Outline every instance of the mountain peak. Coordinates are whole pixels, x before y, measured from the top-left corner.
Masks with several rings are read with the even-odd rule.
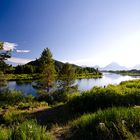
[[[104,70],[108,70],[106,71],[111,70],[115,70],[113,71],[118,70],[126,70],[128,69],[124,66],[122,66],[115,62],[113,62],[109,64],[105,67],[101,69]]]

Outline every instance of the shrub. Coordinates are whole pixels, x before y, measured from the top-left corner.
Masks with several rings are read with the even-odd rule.
[[[105,108],[115,106],[129,106],[140,105],[140,88],[134,88],[136,87],[130,88],[129,88],[125,85],[127,84],[121,84],[116,86],[114,85],[110,85],[105,88],[99,87],[95,87],[89,91],[83,92],[81,95],[74,98],[70,100],[69,101],[67,105],[68,105],[69,109],[73,111],[82,113],[87,112],[91,112],[95,111],[100,108]]]
[[[9,110],[3,114],[3,119],[6,125],[7,123],[8,125],[11,124],[18,123],[22,122],[26,120],[27,114],[26,112],[23,112],[15,110],[9,109],[11,110]]]
[[[25,97],[22,92],[14,90],[5,90],[1,92],[0,95],[0,101],[7,103],[5,104],[9,104],[13,105],[18,103],[22,101],[22,102],[25,101]]]
[[[58,90],[52,93],[51,92],[52,99],[53,97],[53,102],[66,102],[68,99],[68,93],[66,91],[62,90]]]
[[[37,97],[36,98],[37,101],[45,101],[49,104],[54,104],[60,102],[66,102],[68,99],[68,93],[66,91],[62,90],[56,90],[58,91],[51,92],[49,93],[45,91],[39,91],[39,93]]]

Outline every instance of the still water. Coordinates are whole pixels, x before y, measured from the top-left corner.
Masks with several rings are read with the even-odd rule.
[[[128,76],[123,76],[118,74],[108,73],[103,73],[103,77],[98,79],[86,79],[76,80],[75,83],[79,85],[78,86],[79,90],[84,91],[84,90],[88,90],[95,86],[107,86],[109,84],[118,84],[123,81],[130,80],[138,78],[140,78],[140,76],[134,76],[136,77]],[[35,95],[37,91],[33,86],[32,88],[32,83],[28,81],[21,82],[19,81],[9,81],[7,86],[9,89],[13,89],[20,90],[27,95],[30,94]]]

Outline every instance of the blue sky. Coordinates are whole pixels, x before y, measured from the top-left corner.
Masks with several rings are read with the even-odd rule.
[[[6,42],[13,43],[16,45],[16,49],[13,50],[13,55],[9,62],[14,62],[17,64],[26,62],[38,58],[45,47],[49,47],[51,50],[55,59],[65,62],[76,63],[74,64],[92,66],[97,65],[104,66],[112,62],[116,62],[122,65],[129,66],[133,66],[140,63],[140,54],[140,1],[138,0],[71,0],[0,0],[0,40]],[[31,50],[26,52],[19,52],[16,50]]]

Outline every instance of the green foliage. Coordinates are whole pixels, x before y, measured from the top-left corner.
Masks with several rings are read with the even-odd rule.
[[[38,96],[35,97],[36,100],[40,102],[43,101],[47,102],[49,105],[52,104],[53,104],[53,98],[50,93],[40,90],[38,92]]]
[[[15,108],[9,108],[11,109],[7,109],[9,110],[5,112],[2,117],[4,123],[8,125],[20,123],[26,120],[27,114],[26,112],[22,112],[18,110],[15,110]]]
[[[1,70],[0,73],[0,93],[5,85],[6,87],[6,80],[5,76]]]
[[[118,74],[125,75],[135,76],[139,76],[140,74],[140,70],[134,69],[130,70],[126,70],[116,71],[109,71],[109,72]]]
[[[49,93],[50,88],[54,85],[55,79],[55,71],[54,60],[52,59],[52,55],[51,51],[47,48],[42,52],[41,58],[40,56],[40,61],[42,69],[41,84],[42,88],[44,89],[46,88]]]
[[[0,61],[0,72],[1,70],[4,74],[7,73],[12,73],[13,71],[13,70],[12,66],[7,64],[3,61]]]
[[[25,102],[26,100],[26,98],[22,92],[14,90],[3,90],[2,92],[1,90],[0,97],[0,101],[3,102],[5,103],[3,104],[12,104],[10,105],[18,104],[20,102]]]
[[[6,59],[11,57],[11,50],[4,50],[4,42],[0,42],[0,61],[6,60]]]
[[[58,90],[52,93],[53,99],[53,101],[54,103],[65,102],[68,100],[68,95],[67,91],[63,90]]]
[[[7,127],[1,126],[0,127],[0,140],[10,140],[10,129],[5,128]]]
[[[6,89],[7,90],[2,90],[0,93],[0,106],[4,108],[7,108],[7,106],[19,106],[17,107],[21,109],[25,107],[26,108],[28,106],[32,107],[39,106],[40,103],[36,102],[33,96],[31,95],[27,95],[29,96],[24,95],[22,92],[14,90],[10,90]]]
[[[40,78],[40,75],[38,74],[5,74],[5,75],[8,81],[9,80],[14,80],[22,82],[22,80],[36,80]]]
[[[53,92],[48,93],[48,92],[40,90],[39,92],[38,90],[38,96],[36,98],[37,101],[44,101],[48,103],[49,105],[52,104],[50,105],[55,104],[60,102],[64,102],[68,101],[68,93],[66,91],[62,90],[57,90]]]
[[[61,71],[60,70],[60,75],[59,80],[60,78],[59,83],[60,87],[67,91],[67,93],[73,84],[74,84],[76,76],[75,71],[76,70],[72,67],[73,66],[67,63],[65,64],[64,64]]]
[[[11,135],[12,139],[21,140],[52,140],[53,138],[52,134],[48,132],[46,132],[46,128],[44,127],[39,126],[35,121],[31,120],[32,121],[27,121],[22,123],[17,126],[15,126],[12,130],[12,131]]]
[[[0,42],[0,50],[4,49],[3,48],[3,46],[4,42]]]
[[[9,128],[3,127],[5,128],[1,127],[0,128],[0,139],[3,140],[54,140],[54,139],[53,135],[49,132],[46,131],[46,128],[41,126],[36,123],[36,121],[32,120],[29,121],[26,121],[17,125],[15,125],[10,128],[9,126]]]
[[[104,110],[100,110],[93,114],[86,114],[71,123],[69,127],[70,127],[68,132],[69,132],[67,139],[76,140],[78,139],[83,140],[87,139],[88,140],[93,140],[91,139],[100,140],[107,140],[105,139],[112,140],[120,140],[124,139],[131,140],[136,140],[140,138],[139,136],[140,122],[140,108],[109,108],[111,109]]]
[[[114,85],[110,85],[105,88],[101,87],[95,87],[89,91],[84,92],[79,96],[73,99],[68,102],[68,105],[70,109],[76,112],[82,112],[80,113],[87,112],[92,112],[100,108],[105,108],[115,106],[129,106],[140,105],[140,80],[133,80],[135,81],[130,81],[121,83],[121,84],[116,86]]]
[[[14,73],[17,74],[31,74],[36,73],[35,67],[31,65],[26,65],[28,64],[24,65],[19,65],[15,67],[15,69]]]

